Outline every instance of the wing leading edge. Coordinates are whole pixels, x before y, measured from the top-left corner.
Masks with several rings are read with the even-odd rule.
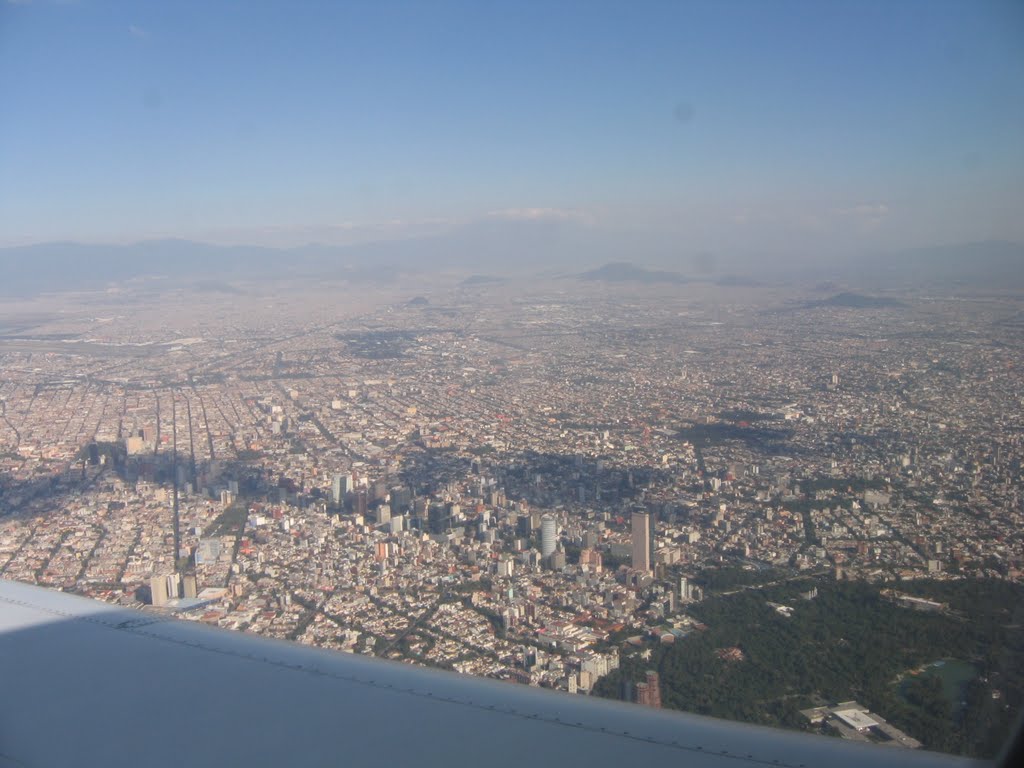
[[[478,761],[493,766],[521,766],[523,762],[624,765],[640,760],[699,766],[763,765],[796,768],[856,766],[965,766],[973,763],[942,754],[868,745],[565,694],[281,642],[116,607],[43,588],[0,580],[0,759],[27,766],[208,765],[460,765]]]

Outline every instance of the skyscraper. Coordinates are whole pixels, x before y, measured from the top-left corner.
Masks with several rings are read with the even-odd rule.
[[[635,511],[632,515],[632,565],[635,570],[649,572],[651,571],[652,555],[652,531],[649,515],[644,511]]]
[[[368,495],[366,489],[362,489],[355,494],[353,508],[354,513],[365,518],[368,511]]]
[[[655,708],[661,708],[660,681],[658,673],[654,671],[646,671],[646,680],[636,684],[636,703]]]
[[[434,503],[429,505],[428,516],[428,520],[430,533],[435,534],[440,534],[451,529],[450,522],[451,518],[445,505],[438,503]]]
[[[168,599],[177,599],[181,597],[181,575],[176,571],[166,576],[166,592]]]
[[[167,578],[166,574],[162,574],[153,576],[150,581],[151,599],[151,604],[155,606],[162,606],[166,604],[168,599],[167,582]]]
[[[556,533],[557,531],[555,517],[549,514],[544,514],[541,519],[541,556],[546,558],[553,554],[556,548]]]
[[[334,476],[332,486],[332,499],[335,504],[340,504],[344,499],[346,495],[351,489],[351,474],[339,474]]]

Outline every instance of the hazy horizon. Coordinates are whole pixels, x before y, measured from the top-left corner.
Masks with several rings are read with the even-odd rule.
[[[1024,70],[1024,8],[1013,2],[862,3],[846,7],[805,2],[519,4],[209,4],[8,2],[0,3],[0,92],[6,111],[0,130],[0,247],[57,241],[126,243],[173,237],[224,245],[294,247],[314,243],[337,246],[444,236],[482,229],[546,229],[581,241],[636,240],[638,261],[656,263],[667,253],[786,254],[815,261],[859,253],[992,240],[1024,242],[1024,103],[1013,95]]]

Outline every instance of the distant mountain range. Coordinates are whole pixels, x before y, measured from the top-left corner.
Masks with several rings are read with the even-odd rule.
[[[486,220],[467,225],[442,235],[341,246],[312,245],[290,248],[215,245],[187,240],[153,240],[124,245],[102,245],[61,242],[0,248],[0,295],[19,296],[70,290],[87,290],[129,284],[145,279],[162,278],[158,285],[224,292],[237,290],[235,282],[271,278],[306,278],[385,282],[406,275],[440,272],[469,275],[464,285],[483,284],[512,273],[531,274],[560,270],[563,277],[612,283],[665,284],[704,282],[727,286],[757,286],[760,280],[775,281],[801,277],[801,270],[781,259],[743,264],[721,257],[714,261],[718,268],[700,268],[701,261],[652,248],[649,262],[683,269],[648,268],[613,258],[620,253],[636,250],[622,233],[610,234],[566,222]],[[835,279],[873,291],[909,285],[1024,289],[1024,246],[1016,243],[992,241],[869,255],[820,265],[818,272],[832,272]],[[588,265],[605,262],[603,267],[587,269]],[[816,274],[814,279],[829,279],[828,275]]]
[[[365,281],[391,281],[403,274],[423,274],[429,272],[477,273],[484,271],[531,273],[557,266],[582,267],[609,256],[616,249],[615,240],[568,221],[512,221],[496,218],[469,223],[445,234],[338,246],[314,244],[288,248],[253,246],[224,246],[179,239],[150,240],[120,245],[56,242],[0,248],[0,295],[24,295],[71,290],[92,290],[143,278],[163,277],[170,284],[274,278],[314,278]]]

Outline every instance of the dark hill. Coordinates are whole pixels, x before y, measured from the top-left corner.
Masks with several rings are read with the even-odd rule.
[[[580,274],[579,278],[585,280],[611,282],[636,282],[649,284],[670,283],[684,283],[689,282],[688,278],[678,273],[659,270],[650,270],[625,262],[613,262],[596,269]]]

